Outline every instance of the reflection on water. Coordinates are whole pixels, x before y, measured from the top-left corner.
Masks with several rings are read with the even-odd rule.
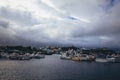
[[[50,56],[46,56],[46,58],[44,59],[34,59],[26,61],[8,60],[0,60],[0,80],[116,80],[114,79],[120,80],[120,63],[99,63],[91,62],[93,63],[83,62],[75,62],[68,60],[63,60],[59,59],[59,55],[54,55]]]

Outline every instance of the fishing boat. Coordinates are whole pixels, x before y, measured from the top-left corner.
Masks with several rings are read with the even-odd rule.
[[[106,56],[107,62],[115,62],[115,57],[108,55]]]
[[[96,58],[95,61],[97,62],[106,63],[107,61],[107,59],[105,58]]]
[[[69,60],[71,59],[71,56],[66,53],[62,53],[60,58],[62,59]]]
[[[45,58],[45,55],[44,54],[40,54],[38,53],[34,55],[34,58],[37,59]]]
[[[30,60],[31,59],[30,56],[26,55],[23,55],[21,59],[22,60]]]
[[[75,61],[80,61],[80,58],[78,57],[72,57],[72,60]]]
[[[80,60],[83,61],[88,61],[89,56],[86,54],[81,54],[79,57]]]
[[[17,53],[13,53],[9,55],[9,59],[14,60],[18,60],[19,58],[19,54]]]
[[[93,55],[88,55],[88,61],[94,61],[95,60],[95,56]]]

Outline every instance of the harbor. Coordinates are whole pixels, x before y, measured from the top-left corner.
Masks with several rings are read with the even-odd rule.
[[[47,58],[44,56],[49,55],[58,54],[60,55],[59,59],[66,60],[79,61],[79,62],[83,61],[88,62],[102,62],[106,63],[107,62],[116,63],[120,63],[120,53],[117,51],[112,50],[107,48],[97,48],[93,49],[87,48],[78,48],[73,46],[65,47],[51,47],[51,46],[36,48],[27,47],[17,46],[7,46],[5,47],[1,47],[0,52],[0,59],[18,60],[25,60],[38,59],[42,59]]]
[[[120,80],[120,0],[0,0],[0,80]]]
[[[117,51],[107,48],[79,48],[74,46],[62,47],[56,47],[50,46],[37,48],[28,46],[27,47],[21,46],[1,46],[0,49],[0,79],[3,80],[112,80],[116,79],[119,80],[120,72],[119,65],[120,67],[120,53],[118,49]]]
[[[103,63],[109,62],[113,63],[118,62],[119,64],[120,60],[120,54],[110,54],[112,55],[108,54],[93,54],[95,53],[91,54],[93,53],[84,54],[82,51],[82,48],[79,52],[72,49],[73,50],[69,50],[65,52],[61,52],[61,57],[59,58],[66,60],[80,61],[85,61],[92,62],[90,61],[101,62],[105,62]]]

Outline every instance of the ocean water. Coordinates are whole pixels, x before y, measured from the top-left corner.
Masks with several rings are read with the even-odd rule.
[[[62,60],[59,58],[60,56],[55,54],[55,55],[46,56],[46,58],[44,59],[36,59],[20,61],[16,60],[0,60],[0,80],[120,80],[120,63],[105,63],[87,62],[76,62],[69,60]]]

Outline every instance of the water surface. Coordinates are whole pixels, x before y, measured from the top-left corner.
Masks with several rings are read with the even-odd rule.
[[[101,63],[91,62],[93,63],[87,62],[76,62],[69,60],[61,60],[59,57],[59,55],[53,55],[49,56],[45,56],[47,57],[44,59],[34,59],[26,61],[10,60],[0,60],[0,80],[120,80],[120,63]]]

